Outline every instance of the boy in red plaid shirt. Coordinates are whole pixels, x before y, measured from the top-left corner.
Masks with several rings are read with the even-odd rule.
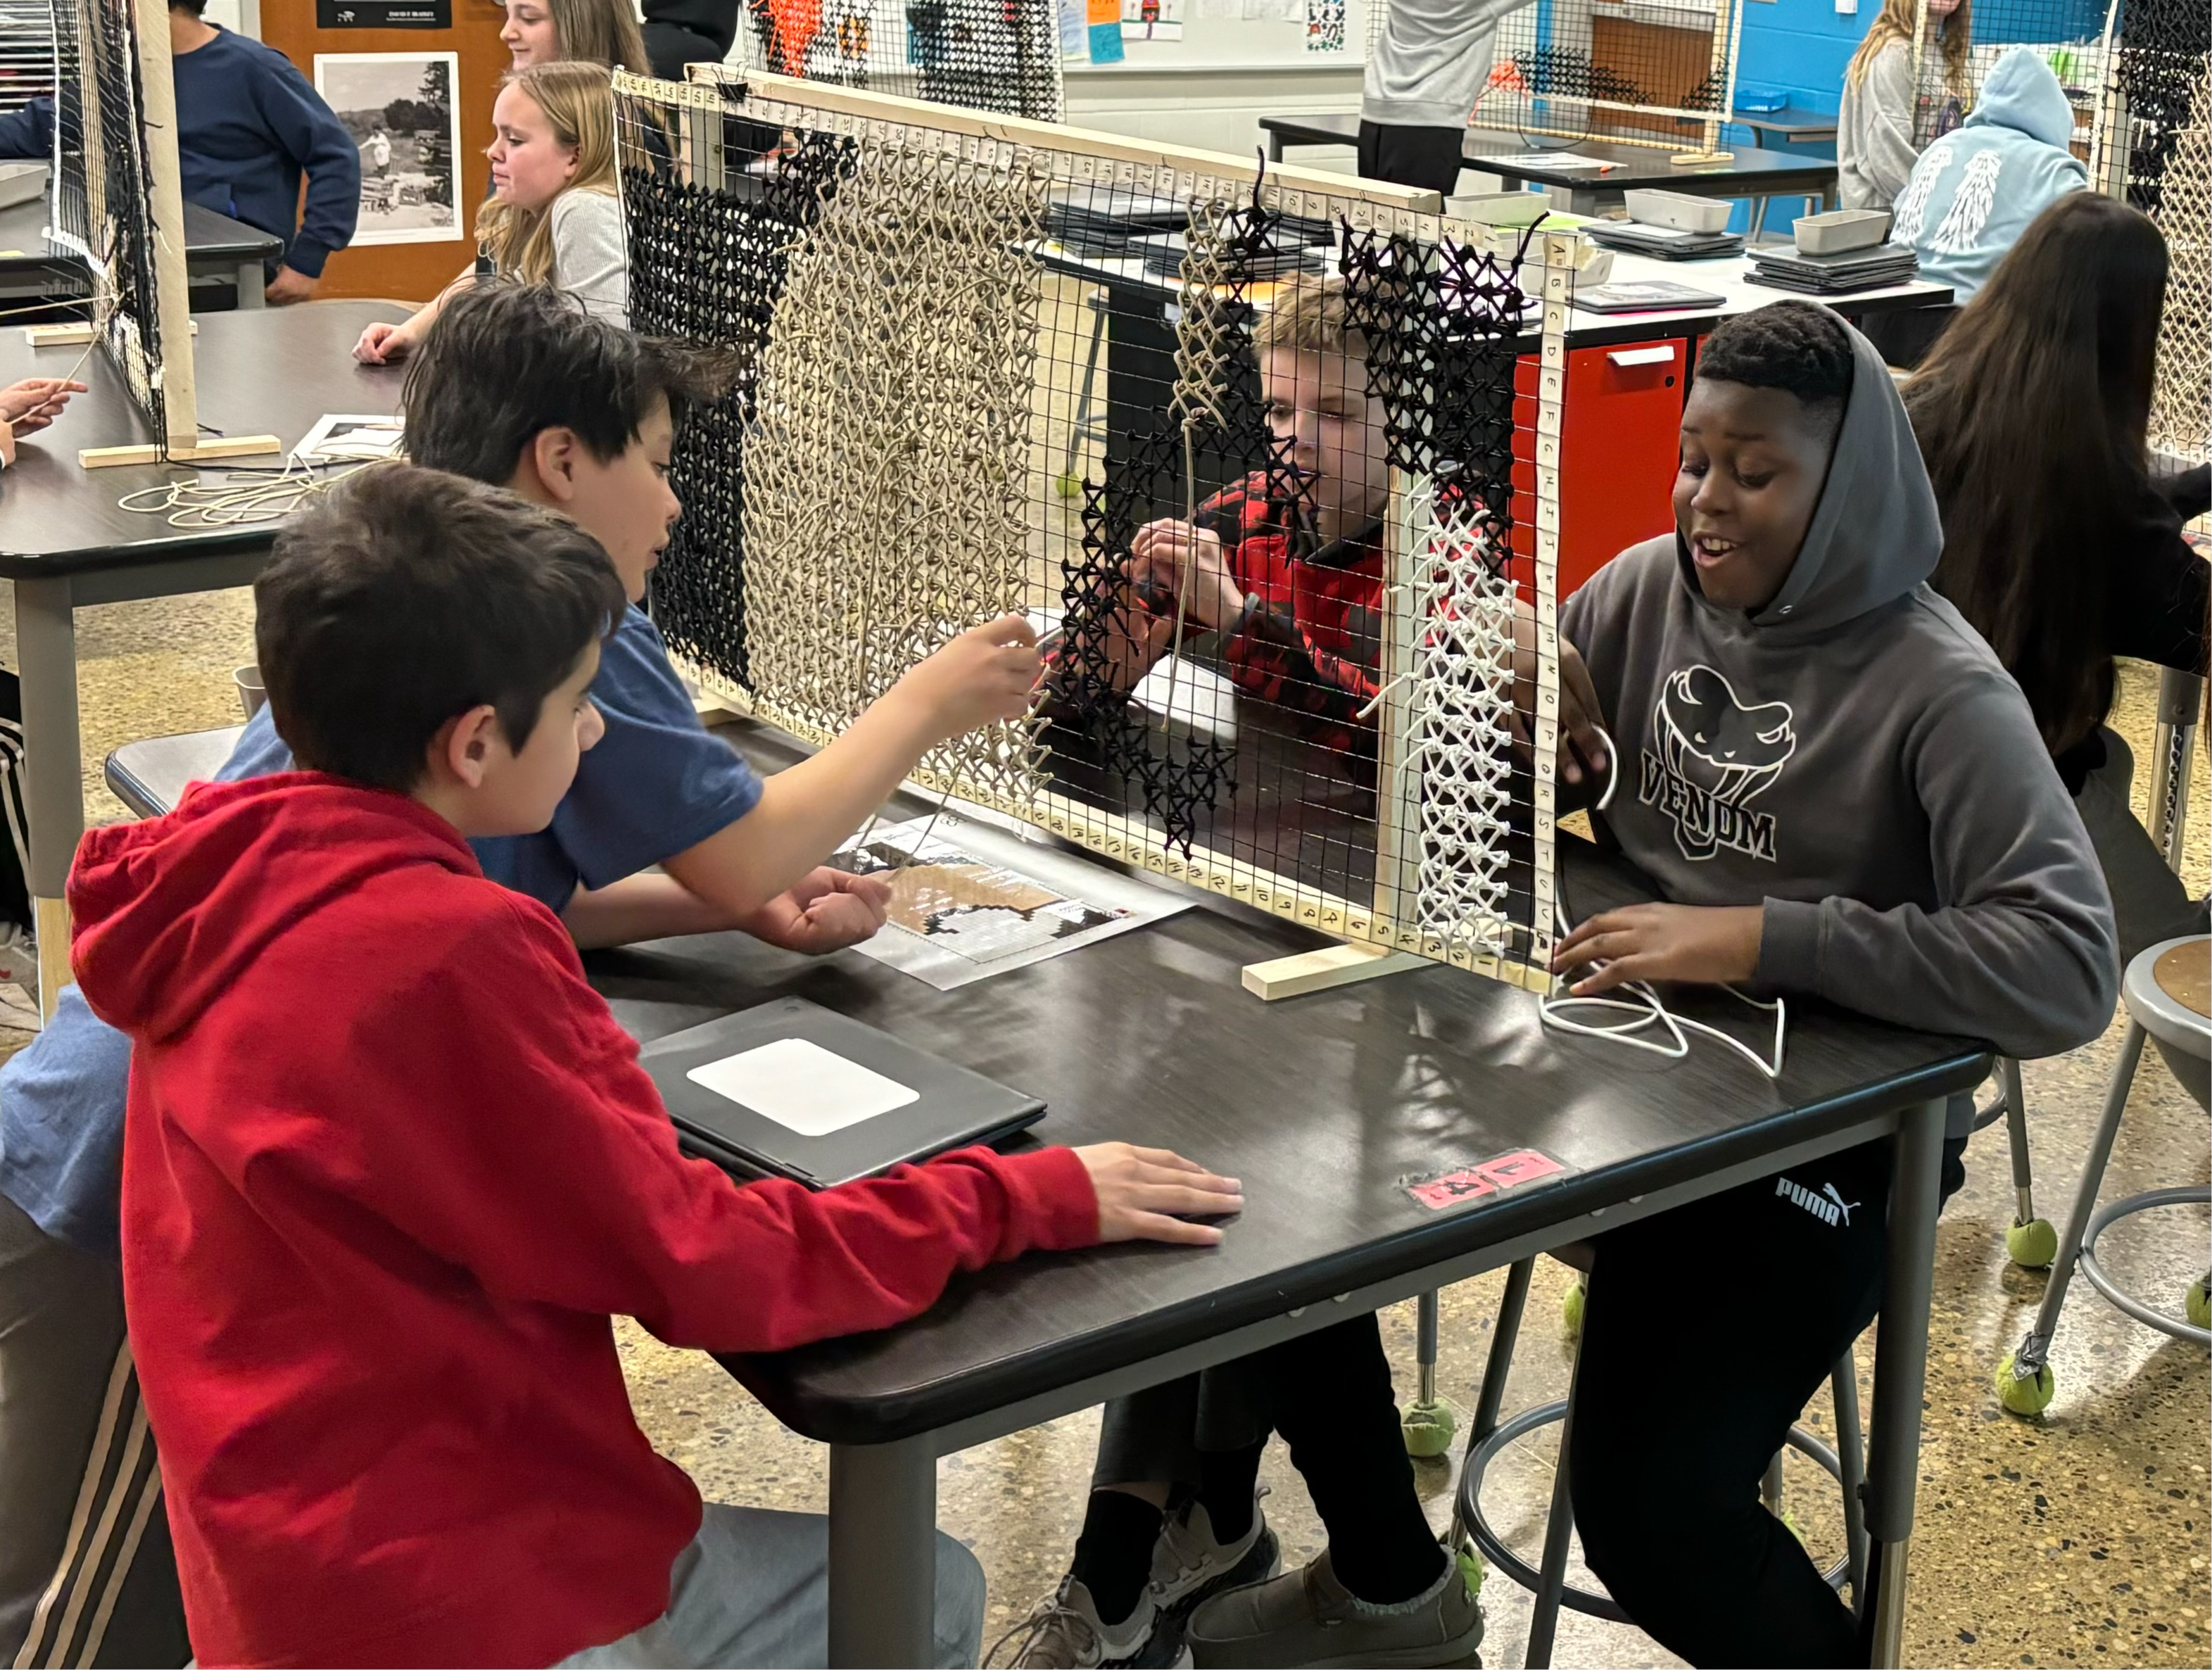
[[[1268,424],[1287,466],[1256,471],[1199,506],[1194,522],[1164,518],[1138,530],[1127,569],[1135,607],[1119,610],[1109,622],[1111,680],[1126,692],[1171,647],[1176,599],[1188,585],[1184,630],[1219,632],[1225,665],[1237,688],[1269,703],[1312,715],[1311,739],[1344,751],[1369,748],[1373,720],[1359,718],[1379,690],[1384,556],[1381,535],[1389,483],[1382,403],[1368,391],[1364,343],[1349,320],[1340,281],[1302,275],[1282,287],[1255,333]]]

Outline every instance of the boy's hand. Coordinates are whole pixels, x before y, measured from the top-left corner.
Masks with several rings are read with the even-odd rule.
[[[931,746],[996,721],[1017,719],[1028,710],[1042,665],[1036,633],[1023,616],[1009,614],[961,634],[907,672],[895,688],[928,715]]]
[[[33,378],[0,389],[0,422],[6,422],[15,437],[33,434],[50,426],[64,408],[72,394],[87,392],[86,383],[58,378]]]
[[[1631,981],[1670,981],[1711,984],[1740,983],[1755,977],[1764,926],[1761,907],[1698,907],[1644,902],[1597,914],[1578,926],[1560,943],[1550,966],[1554,975],[1594,964],[1602,964],[1570,989],[1574,996],[1596,995]]]
[[[1558,768],[1562,779],[1571,785],[1588,780],[1601,785],[1610,770],[1618,769],[1618,763],[1610,760],[1599,729],[1604,721],[1594,683],[1578,650],[1562,638],[1559,646],[1559,667],[1560,735]]]
[[[264,299],[269,305],[281,307],[301,303],[313,299],[319,285],[319,278],[307,276],[286,265],[280,264],[274,276],[264,284]]]
[[[1177,599],[1186,597],[1183,566],[1192,567],[1188,592],[1188,616],[1206,629],[1218,630],[1235,623],[1244,607],[1245,597],[1231,576],[1218,536],[1178,520],[1164,519],[1152,522],[1136,531],[1127,570],[1131,585],[1153,599],[1153,607],[1172,622]]]
[[[1097,673],[1116,695],[1127,695],[1169,650],[1174,632],[1172,619],[1151,613],[1137,605],[1126,585],[1119,588],[1115,605],[1102,616],[1068,627],[1063,650],[1054,659],[1062,684],[1067,674],[1095,658]]]
[[[856,875],[825,867],[816,869],[789,890],[765,902],[738,926],[763,942],[805,955],[826,955],[863,942],[873,936],[885,922],[891,890],[888,883],[878,877]]]
[[[360,362],[376,365],[392,363],[404,357],[415,343],[403,325],[379,321],[369,325],[364,331],[353,350],[355,358]]]
[[[1598,729],[1606,723],[1594,683],[1579,651],[1562,635],[1559,641],[1559,734],[1557,768],[1561,781],[1573,786],[1588,780],[1601,786],[1613,764]],[[1535,707],[1538,660],[1534,616],[1524,609],[1516,609],[1515,621],[1513,742],[1525,758],[1534,748],[1530,724]]]
[[[1223,1238],[1220,1228],[1183,1221],[1184,1216],[1222,1216],[1242,1212],[1243,1201],[1238,1181],[1214,1175],[1193,1162],[1169,1151],[1136,1147],[1125,1143],[1107,1143],[1073,1149],[1088,1172],[1099,1203],[1099,1242],[1140,1240],[1212,1246]]]

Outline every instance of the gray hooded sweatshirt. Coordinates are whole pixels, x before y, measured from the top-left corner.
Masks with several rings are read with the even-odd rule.
[[[1687,553],[1674,533],[1633,546],[1598,573],[1565,606],[1562,629],[1586,660],[1626,774],[1601,823],[1671,901],[1711,906],[1764,904],[1758,982],[1773,993],[1814,995],[1885,1021],[1982,1040],[2012,1057],[2036,1058],[2072,1048],[2102,1032],[2119,984],[2112,910],[2097,859],[2021,692],[1984,641],[1926,582],[1942,546],[1936,504],[1898,393],[1877,351],[1854,331],[1855,380],[1826,483],[1795,565],[1775,600],[1753,616],[1706,602]],[[1952,1135],[1963,1134],[1972,1105],[1954,1100]]]
[[[1390,126],[1464,126],[1468,121],[1492,67],[1497,26],[1502,18],[1534,0],[1389,0],[1384,21],[1366,65],[1360,114],[1362,120]]]

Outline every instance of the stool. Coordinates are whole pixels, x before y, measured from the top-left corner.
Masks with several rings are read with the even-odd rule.
[[[1560,1606],[1613,1621],[1633,1622],[1612,1597],[1569,1586],[1564,1576],[1572,1521],[1568,1460],[1575,1416],[1574,1387],[1565,1400],[1531,1408],[1500,1425],[1498,1418],[1533,1272],[1533,1258],[1511,1266],[1482,1381],[1455,1505],[1452,1543],[1456,1547],[1462,1534],[1473,1541],[1488,1562],[1536,1595],[1525,1661],[1531,1669],[1549,1665]],[[1528,1433],[1556,1421],[1561,1424],[1560,1447],[1540,1568],[1532,1568],[1511,1551],[1487,1521],[1480,1494],[1488,1467],[1504,1449]],[[1843,1492],[1846,1552],[1824,1576],[1838,1590],[1848,1582],[1856,1594],[1863,1594],[1868,1549],[1861,1491],[1864,1473],[1855,1360],[1848,1349],[1832,1373],[1838,1444],[1834,1449],[1794,1425],[1786,1443],[1815,1461],[1837,1480]],[[1780,1516],[1783,1457],[1778,1452],[1762,1483],[1761,1495],[1769,1510]],[[1594,1248],[1580,1242],[1555,1251],[1554,1256],[1586,1273]]]
[[[2206,1289],[2212,1274],[2191,1284],[2183,1320],[2159,1310],[2125,1293],[2103,1272],[2095,1257],[2096,1239],[2112,1222],[2140,1212],[2183,1204],[2212,1204],[2212,1187],[2175,1187],[2148,1191],[2097,1209],[2098,1193],[2147,1039],[2153,1036],[2197,1060],[2212,1064],[2212,937],[2198,935],[2170,940],[2147,949],[2132,960],[2123,978],[2123,999],[2130,1017],[2122,1048],[2068,1224],[2036,1321],[2016,1350],[1996,1369],[1996,1385],[2002,1404],[2012,1412],[2033,1416],[2048,1406],[2056,1388],[2046,1357],[2075,1266],[2100,1292],[2127,1315],[2174,1338],[2212,1346],[2212,1327],[2208,1327]],[[2200,1105],[2208,1100],[2205,1088],[2184,1081]]]
[[[1054,488],[1061,498],[1073,498],[1081,492],[1084,478],[1077,469],[1079,450],[1085,440],[1103,446],[1107,438],[1103,410],[1094,410],[1092,398],[1097,366],[1107,322],[1109,291],[1095,288],[1087,294],[1085,303],[1093,313],[1080,386],[1071,422],[1061,471],[1054,477]]]
[[[2203,704],[2205,680],[2199,676],[2168,668],[2161,670],[2150,767],[2148,831],[2177,873],[2182,865],[2189,793],[2198,718]],[[2051,1267],[2060,1248],[2053,1226],[2036,1215],[2033,1200],[2030,1157],[2019,1063],[2002,1057],[1997,1061],[2001,1092],[1997,1101],[1977,1111],[1976,1131],[2003,1117],[2007,1122],[2016,1196],[2016,1217],[2006,1233],[2007,1257],[2015,1265],[2030,1270]]]

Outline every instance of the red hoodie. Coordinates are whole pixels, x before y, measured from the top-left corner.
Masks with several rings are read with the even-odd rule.
[[[659,1097],[552,912],[488,881],[454,829],[410,799],[295,774],[196,789],[170,817],[88,833],[70,883],[76,976],[93,1010],[134,1040],[121,1204],[125,1285],[135,1356],[157,1442],[192,1641],[201,1663],[539,1665],[638,1629],[666,1609],[671,1564],[699,1526],[699,1497],[686,1474],[655,1454],[634,1421],[608,1319],[627,1313],[672,1345],[759,1352],[898,1322],[930,1305],[956,1270],[1096,1240],[1097,1199],[1068,1150],[1007,1160],[977,1149],[826,1193],[779,1181],[740,1187],[709,1163],[682,1157]]]

